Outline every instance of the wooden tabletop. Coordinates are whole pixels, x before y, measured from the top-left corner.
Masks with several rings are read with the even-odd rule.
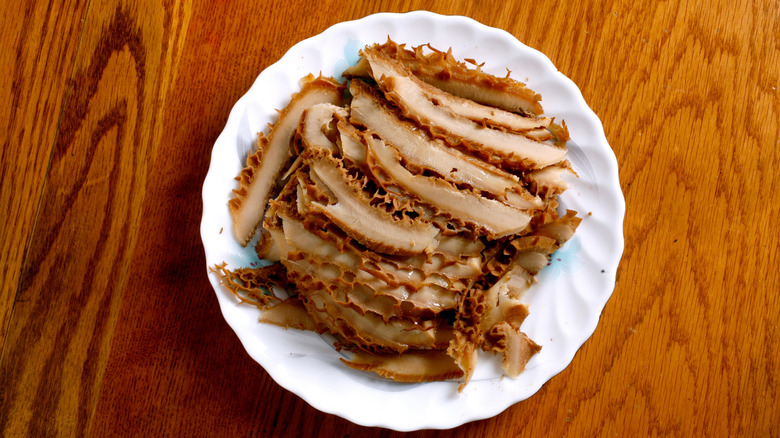
[[[522,42],[545,53],[577,85],[601,121],[619,164],[621,186],[626,199],[625,246],[614,292],[594,333],[567,368],[530,397],[495,417],[455,428],[457,436],[780,436],[780,279],[778,259],[780,200],[780,6],[777,1],[564,1],[560,2],[400,1],[243,2],[218,0],[150,1],[0,1],[0,132],[1,148],[0,238],[0,436],[391,436],[388,430],[362,427],[316,410],[275,383],[248,355],[223,319],[208,279],[198,227],[202,212],[201,189],[213,145],[233,105],[263,69],[279,59],[290,46],[337,23],[381,11],[431,10],[438,13],[464,15],[514,34]]]

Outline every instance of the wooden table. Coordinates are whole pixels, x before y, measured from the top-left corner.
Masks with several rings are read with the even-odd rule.
[[[647,435],[780,436],[780,294],[777,220],[780,210],[780,5],[777,1],[667,2],[604,1],[536,2],[384,1],[377,4],[346,1],[290,2],[25,0],[0,4],[0,114],[1,166],[0,211],[5,224],[0,232],[0,433],[4,436],[268,436],[390,436],[390,431],[362,427],[317,411],[273,382],[261,367],[251,360],[223,319],[208,281],[199,233],[202,182],[208,168],[211,150],[232,106],[261,71],[295,43],[340,22],[380,11],[404,11],[426,8],[438,13],[464,15],[511,32],[522,42],[545,53],[577,85],[602,122],[619,162],[621,185],[626,198],[625,249],[615,289],[596,331],[567,368],[534,395],[493,418],[457,427],[457,436],[642,436]]]

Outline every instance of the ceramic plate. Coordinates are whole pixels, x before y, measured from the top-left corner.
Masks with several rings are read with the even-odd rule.
[[[456,59],[472,58],[485,63],[483,70],[503,77],[508,67],[513,78],[527,82],[528,86],[542,95],[545,114],[567,123],[572,140],[568,157],[579,177],[561,198],[563,206],[578,211],[583,220],[574,237],[552,257],[552,262],[539,276],[539,282],[524,295],[531,311],[521,329],[543,347],[517,379],[502,377],[498,358],[482,356],[473,379],[461,394],[455,381],[415,384],[393,383],[350,369],[339,362],[341,354],[332,348],[329,340],[314,333],[289,330],[258,323],[258,308],[241,303],[220,284],[216,275],[208,273],[224,316],[250,355],[281,385],[317,408],[365,426],[378,426],[404,431],[428,428],[451,428],[470,421],[491,417],[534,394],[544,383],[568,366],[579,348],[595,330],[601,312],[613,290],[616,272],[623,249],[622,227],[625,205],[619,184],[616,158],[607,142],[600,121],[585,102],[577,86],[556,69],[548,58],[539,52],[524,45],[508,33],[460,16],[442,16],[424,11],[401,14],[378,14],[333,26],[321,34],[296,44],[276,63],[265,70],[233,108],[225,128],[215,143],[210,168],[203,186],[204,211],[201,231],[208,267],[226,261],[230,267],[255,266],[260,262],[251,247],[242,248],[233,237],[232,222],[227,206],[235,180],[257,135],[276,119],[275,108],[283,108],[299,87],[299,80],[310,72],[336,76],[358,59],[358,51],[367,44],[385,42],[388,36],[397,42],[413,46],[428,43],[439,49],[452,48]]]

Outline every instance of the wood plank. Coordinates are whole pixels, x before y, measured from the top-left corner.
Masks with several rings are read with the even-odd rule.
[[[0,109],[0,209],[3,213],[4,225],[0,231],[0,352],[4,343],[15,297],[18,290],[24,252],[29,241],[54,141],[70,75],[73,67],[87,1],[70,0],[66,1],[44,1],[2,2],[0,8]]]
[[[21,285],[9,330],[0,375],[3,396],[0,408],[0,428],[5,436],[88,435],[111,343],[116,317],[128,277],[128,265],[142,226],[141,206],[148,193],[148,163],[158,155],[162,115],[170,97],[169,87],[180,55],[187,17],[178,3],[138,2],[94,2],[87,17],[68,100],[54,148],[49,177],[45,183],[39,215],[21,277]]]
[[[581,391],[562,394],[577,426],[562,430],[567,434],[619,433],[641,436],[672,433],[682,435],[772,435],[777,433],[778,384],[770,371],[780,365],[775,345],[780,336],[773,319],[780,309],[780,301],[768,291],[778,290],[778,276],[766,274],[777,261],[776,250],[767,250],[767,242],[778,242],[778,232],[765,219],[778,215],[778,194],[766,189],[780,182],[774,168],[780,161],[777,145],[780,122],[780,101],[775,89],[780,69],[777,3],[712,3],[706,9],[684,2],[653,5],[639,3],[613,10],[617,15],[603,17],[602,32],[623,36],[610,50],[602,46],[594,55],[599,61],[589,71],[604,72],[590,81],[617,77],[610,91],[604,87],[591,99],[601,118],[613,121],[605,128],[621,164],[621,179],[629,209],[625,228],[627,240],[617,291],[605,311],[601,328],[581,352],[591,356],[595,368],[571,366],[571,380],[588,379]]]
[[[769,1],[708,2],[706,6],[682,0],[654,3],[628,1],[531,3],[385,1],[377,3],[324,0],[315,11],[303,0],[262,4],[255,2],[119,0],[91,5],[60,130],[42,200],[0,364],[0,429],[3,435],[188,436],[401,436],[383,429],[365,428],[317,411],[276,384],[246,353],[222,318],[206,276],[198,230],[201,212],[200,191],[213,144],[234,104],[261,70],[281,57],[290,46],[334,24],[376,12],[427,8],[439,13],[468,15],[486,24],[503,28],[547,55],[577,85],[600,118],[619,161],[622,187],[627,199],[626,248],[615,291],[594,334],[566,369],[533,396],[492,419],[470,423],[447,433],[457,436],[515,436],[780,435],[780,383],[775,375],[780,366],[778,243],[780,136],[780,3]],[[43,122],[30,132],[20,120],[15,130],[40,139],[50,126]],[[25,245],[19,238],[0,254],[4,258]],[[3,173],[18,158],[2,155]],[[438,436],[436,431],[421,431],[412,436]],[[32,74],[38,84],[45,68]]]
[[[149,172],[155,196],[147,198],[144,206],[145,230],[130,264],[130,277],[100,395],[93,432],[97,436],[117,434],[128,436],[152,433],[162,436],[244,436],[254,430],[261,436],[300,431],[304,422],[301,415],[331,424],[350,424],[343,420],[318,412],[274,383],[257,363],[250,358],[224,320],[206,275],[205,257],[199,235],[201,186],[209,165],[212,146],[226,123],[230,109],[263,69],[277,60],[290,46],[350,16],[331,16],[328,23],[310,18],[297,19],[292,5],[216,2],[208,7],[194,8],[173,93],[177,98],[166,111],[163,125],[181,127],[164,131],[160,144],[165,160],[155,160]],[[300,25],[288,26],[292,20]],[[289,412],[300,412],[290,418]]]
[[[754,323],[762,335],[755,339],[735,322],[728,331],[721,327],[730,308],[750,315],[753,304],[778,310],[778,300],[766,292],[778,287],[777,280],[754,274],[740,279],[712,252],[725,242],[723,233],[729,226],[722,209],[707,211],[709,203],[739,209],[736,190],[769,205],[778,198],[768,190],[750,190],[751,171],[723,178],[720,192],[685,181],[711,182],[714,162],[723,169],[752,129],[731,123],[725,126],[711,116],[712,96],[723,97],[736,114],[765,117],[761,144],[777,142],[777,97],[767,92],[761,112],[753,112],[732,85],[741,81],[742,90],[765,89],[778,78],[759,78],[767,69],[754,68],[744,77],[730,64],[721,67],[716,55],[729,56],[761,43],[764,62],[776,66],[776,46],[736,30],[741,19],[760,16],[760,8],[734,8],[733,17],[704,12],[682,4],[568,3],[554,9],[549,20],[537,20],[536,6],[527,3],[507,4],[501,10],[440,2],[427,2],[435,12],[468,14],[487,24],[504,28],[549,56],[563,72],[573,78],[601,118],[620,161],[624,189],[629,197],[626,257],[620,270],[618,287],[595,334],[567,369],[530,398],[492,419],[468,424],[451,432],[457,436],[535,436],[541,431],[552,436],[636,435],[736,431],[772,435],[772,414],[778,410],[777,383],[768,371],[779,366],[771,343],[779,335],[762,312]],[[188,205],[198,200],[190,181],[204,178],[209,152],[230,107],[263,67],[275,61],[289,46],[337,21],[356,18],[375,10],[353,3],[345,10],[328,1],[322,6],[333,14],[298,19],[295,26],[286,26],[295,7],[234,10],[229,4],[195,12],[186,47],[194,48],[182,60],[177,92],[180,107],[171,107],[164,124],[192,127],[165,134],[163,143],[182,144],[197,152],[201,166],[176,175],[185,154],[173,152],[171,163],[160,162],[153,174],[170,176],[162,191],[165,201],[144,206],[155,233],[140,241],[131,276],[139,282],[129,285],[117,332],[101,394],[95,431],[128,434],[154,433],[178,435],[343,436],[398,436],[383,429],[364,428],[319,412],[276,385],[260,367],[251,361],[221,319],[211,290],[205,284],[200,245],[187,238],[197,232],[198,213],[179,219],[175,234],[171,230],[177,215],[163,205]],[[727,370],[718,370],[722,361],[756,366],[752,383],[727,387]],[[730,256],[765,269],[777,261],[776,251],[753,254],[729,248]],[[750,304],[726,295],[742,284],[761,291]],[[766,221],[758,220],[753,244],[776,237]],[[727,396],[745,405],[715,422],[710,416],[724,411]],[[244,15],[259,44],[231,27]],[[387,1],[383,10],[402,11],[423,4]],[[157,241],[171,236],[180,253],[161,250]],[[179,294],[149,295],[147,289],[189,291],[185,300]],[[722,150],[703,163],[692,150]],[[700,77],[709,78],[686,93],[674,92]],[[699,308],[703,296],[717,313],[710,315]],[[708,288],[725,281],[719,294],[708,299]],[[710,257],[705,263],[691,264],[694,246],[699,257]],[[672,59],[684,60],[690,71],[683,74]],[[194,106],[204,110],[193,120],[186,109]],[[198,69],[203,60],[224,70]],[[769,164],[759,174],[774,182]],[[216,37],[225,28],[234,40]],[[776,164],[777,154],[770,151],[765,158]],[[751,343],[750,353],[737,347]],[[433,436],[435,432],[419,432],[415,436]],[[682,126],[697,126],[695,131],[677,128]],[[122,390],[132,384],[143,390]],[[720,236],[709,243],[710,232]],[[742,62],[758,63],[758,56]],[[771,30],[774,21],[762,23]]]
[[[701,436],[731,434],[770,436],[778,433],[778,384],[773,375],[780,363],[776,345],[780,335],[773,317],[779,313],[778,278],[771,267],[777,264],[778,231],[767,220],[778,215],[778,193],[769,189],[778,183],[780,101],[776,90],[780,68],[778,3],[712,2],[706,7],[690,2],[644,3],[606,3],[588,10],[576,39],[556,64],[580,86],[586,98],[605,124],[607,136],[618,158],[628,209],[625,228],[626,249],[618,276],[618,285],[595,333],[568,368],[546,386],[548,395],[530,400],[530,409],[548,407],[560,399],[558,411],[530,423],[533,429],[551,423],[549,435],[590,436],[673,434],[683,436]]]

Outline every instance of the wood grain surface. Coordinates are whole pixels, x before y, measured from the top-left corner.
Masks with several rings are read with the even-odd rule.
[[[603,312],[598,329],[566,369],[543,386],[537,394],[493,418],[470,423],[448,432],[460,436],[780,436],[780,293],[778,216],[780,211],[780,4],[776,1],[555,2],[405,1],[240,2],[219,0],[29,1],[0,3],[0,176],[0,213],[5,219],[0,239],[0,436],[396,436],[396,432],[358,426],[314,409],[276,384],[246,353],[223,319],[208,281],[199,232],[202,181],[208,169],[211,150],[234,102],[247,90],[257,75],[297,42],[340,22],[382,11],[431,10],[438,13],[464,15],[505,30],[548,56],[579,88],[600,119],[619,162],[621,186],[626,197],[625,248],[614,293]],[[442,432],[424,430],[414,435],[433,436]]]

